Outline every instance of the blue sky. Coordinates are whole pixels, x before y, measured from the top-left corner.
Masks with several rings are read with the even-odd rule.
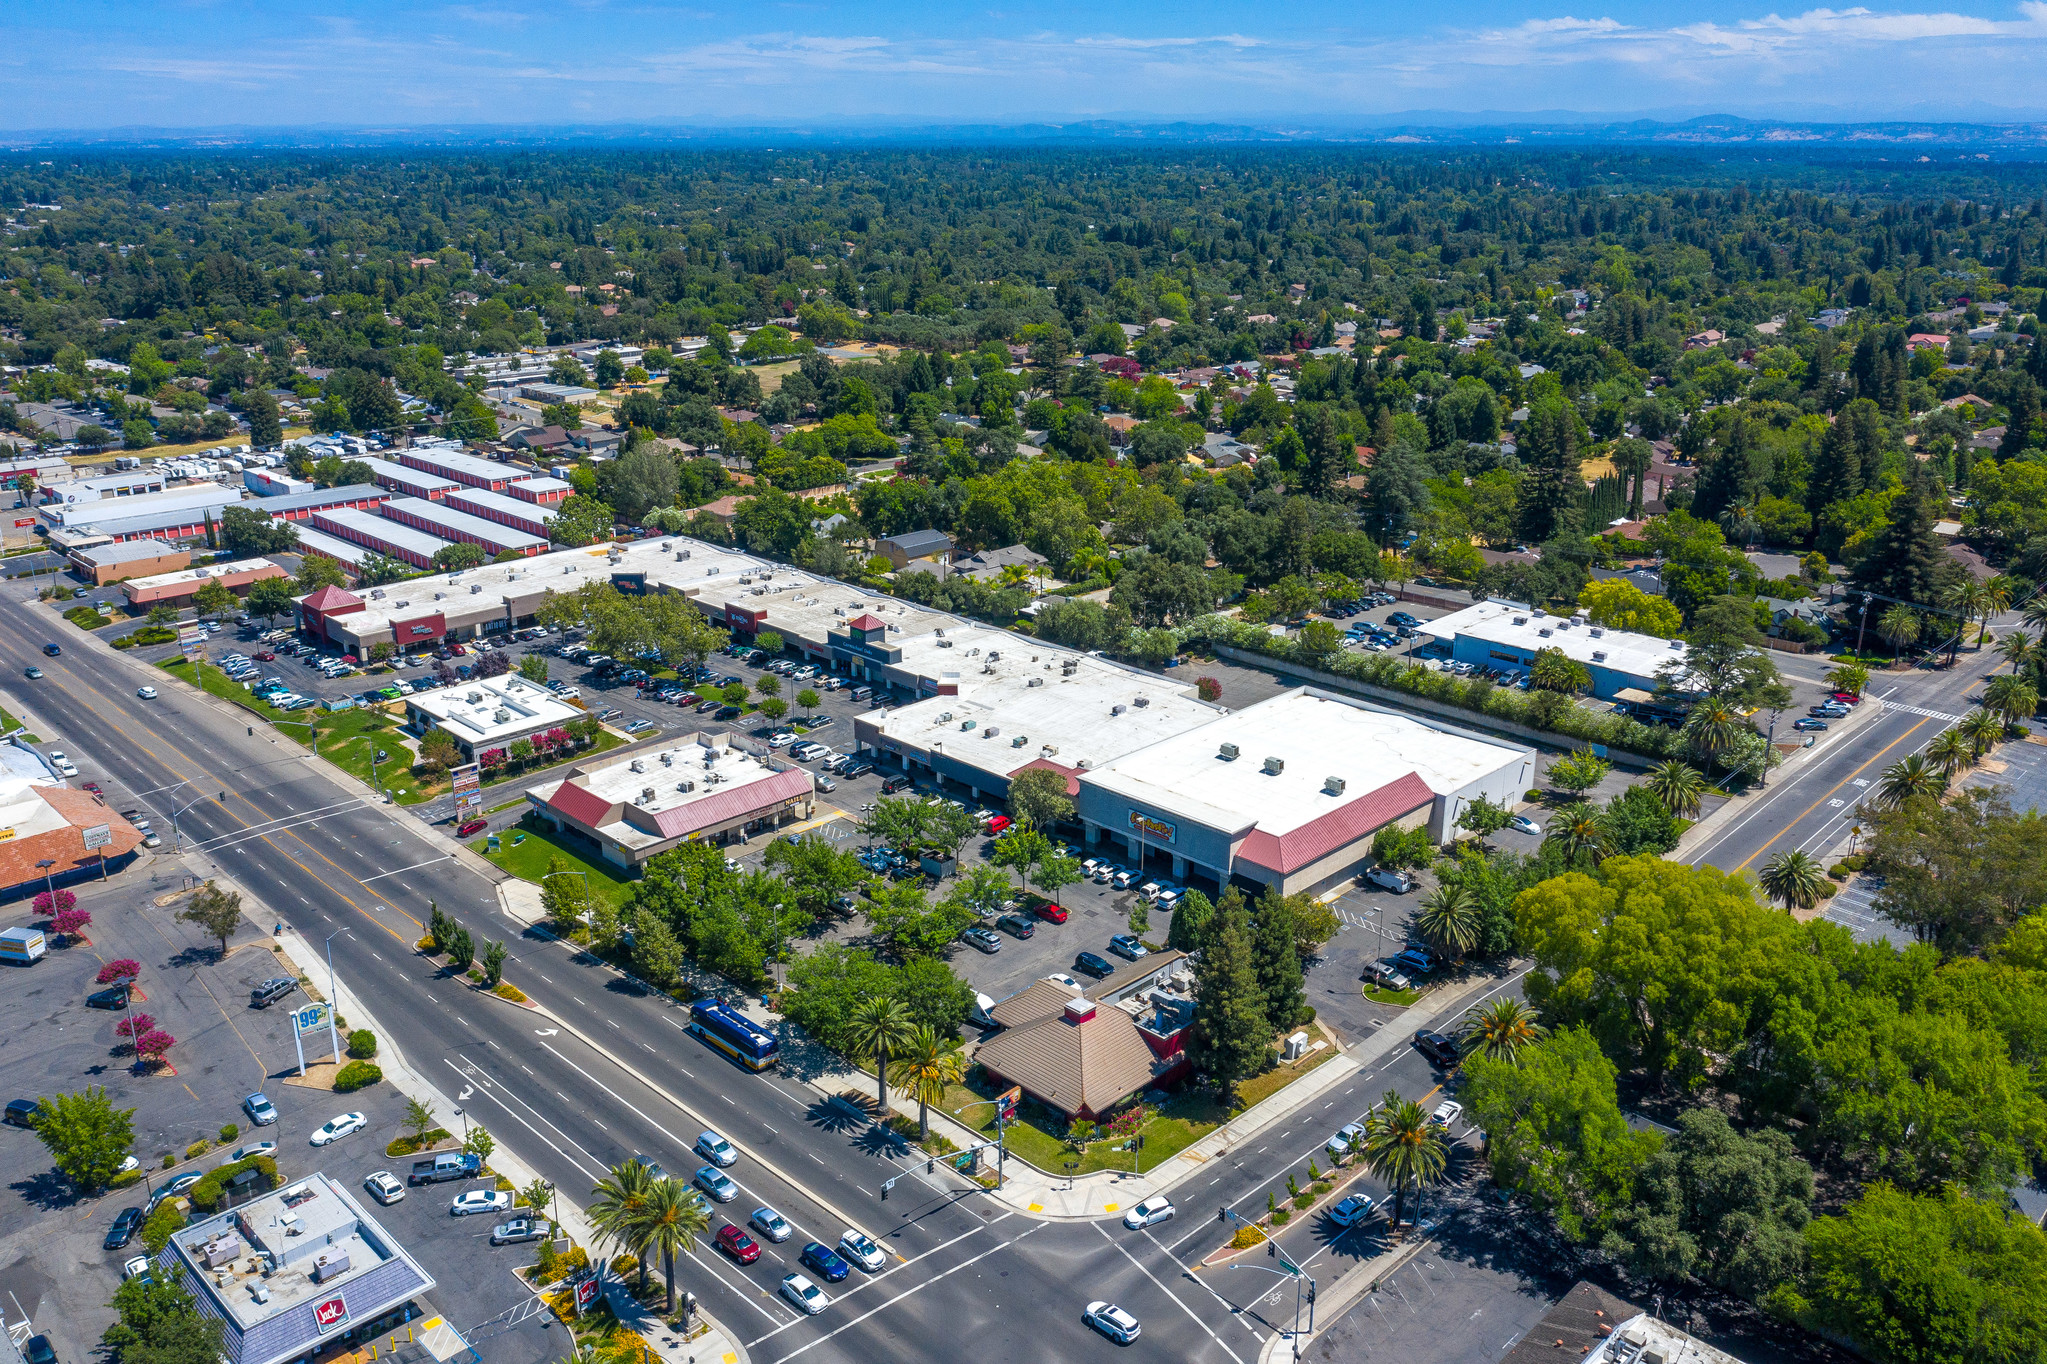
[[[2047,0],[1953,7],[1778,9],[1720,3],[1653,5],[1560,0],[1555,4],[1234,3],[935,3],[713,3],[661,0],[496,0],[445,4],[407,0],[15,0],[0,13],[0,131],[61,128],[638,122],[669,119],[692,123],[1075,120],[1091,117],[1331,124],[1413,110],[1841,118],[2047,117]]]

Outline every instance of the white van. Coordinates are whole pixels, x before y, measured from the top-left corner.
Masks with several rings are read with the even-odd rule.
[[[1403,894],[1413,890],[1415,883],[1413,879],[1406,871],[1382,865],[1375,865],[1364,873],[1363,879],[1370,884],[1397,894]]]

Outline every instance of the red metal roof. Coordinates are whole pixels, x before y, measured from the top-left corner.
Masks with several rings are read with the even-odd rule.
[[[611,821],[616,805],[583,787],[565,780],[549,799],[549,805],[563,814],[592,829]]]
[[[806,794],[813,788],[811,774],[805,769],[791,768],[759,781],[754,781],[660,813],[654,819],[662,838],[675,838],[743,816],[749,812]]]
[[[885,629],[885,622],[871,614],[863,614],[848,622],[849,628],[866,631]]]
[[[1237,859],[1286,875],[1308,865],[1389,822],[1434,801],[1434,793],[1417,773],[1410,772],[1397,780],[1361,796],[1285,834],[1277,836],[1255,828],[1237,851]]]
[[[1024,764],[1009,774],[1012,779],[1020,772],[1036,769],[1048,770],[1061,774],[1066,780],[1066,794],[1070,797],[1077,796],[1079,791],[1078,777],[1082,769],[1061,765],[1044,758],[1039,758]]]
[[[331,614],[339,610],[360,606],[364,603],[361,598],[338,587],[329,585],[322,587],[305,599],[302,604],[306,609],[322,613]]]

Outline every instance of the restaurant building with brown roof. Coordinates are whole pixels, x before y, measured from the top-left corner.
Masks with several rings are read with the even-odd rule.
[[[1186,954],[1174,951],[1148,955],[1079,994],[1054,980],[1041,980],[991,1007],[988,1013],[1004,1029],[974,1051],[974,1061],[999,1082],[1017,1086],[1032,1098],[1072,1119],[1097,1119],[1142,1090],[1165,1086],[1186,1077],[1191,1068],[1183,1042],[1193,1018],[1193,999],[1175,988]]]

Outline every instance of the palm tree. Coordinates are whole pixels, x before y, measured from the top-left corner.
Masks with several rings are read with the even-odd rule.
[[[1926,756],[1944,779],[1951,780],[1974,761],[1975,754],[1967,737],[1959,728],[1951,727],[1943,732],[1927,747]]]
[[[1680,760],[1673,759],[1660,763],[1649,771],[1645,784],[1673,816],[1688,817],[1697,815],[1705,787],[1704,779],[1696,769]]]
[[[1979,708],[1964,718],[1958,727],[1970,743],[1973,756],[1980,757],[2003,739],[2006,726],[2002,718],[1993,712]]]
[[[1821,899],[1827,885],[1827,878],[1818,861],[1801,849],[1780,854],[1765,865],[1759,877],[1760,884],[1766,895],[1788,908],[1811,909]]]
[[[920,1106],[920,1140],[929,1139],[929,1105],[943,1100],[949,1086],[959,1083],[965,1074],[964,1057],[958,1045],[928,1025],[920,1025],[913,1032],[899,1058],[898,1075]]]
[[[647,1246],[640,1238],[643,1212],[656,1182],[650,1170],[639,1159],[632,1159],[612,1168],[609,1174],[594,1186],[588,1214],[597,1234],[638,1259],[641,1283],[645,1283]]]
[[[1708,756],[1709,763],[1717,763],[1722,755],[1733,747],[1745,726],[1742,720],[1726,702],[1718,698],[1710,698],[1695,705],[1685,721],[1683,733],[1694,748]]]
[[[1914,754],[1886,769],[1877,787],[1876,802],[1882,808],[1896,808],[1912,798],[1922,796],[1938,796],[1946,790],[1946,782],[1935,765],[1928,763],[1922,755]]]
[[[1421,1187],[1440,1178],[1446,1164],[1447,1148],[1444,1131],[1433,1123],[1418,1103],[1401,1097],[1396,1090],[1389,1090],[1364,1126],[1363,1153],[1367,1168],[1394,1189],[1396,1202],[1393,1224],[1396,1231],[1403,1219],[1408,1185],[1413,1183],[1418,1197]]]
[[[1537,1021],[1535,1011],[1522,1000],[1503,996],[1467,1015],[1460,1032],[1465,1055],[1477,1053],[1493,1059],[1513,1062],[1522,1050],[1547,1035],[1547,1029]]]
[[[2036,597],[2025,606],[2023,617],[2024,621],[2035,629],[2047,634],[2047,593]]]
[[[1468,888],[1457,885],[1440,885],[1424,898],[1413,918],[1414,929],[1431,945],[1460,957],[1476,945],[1481,921],[1481,905]]]
[[[1869,679],[1869,669],[1860,663],[1843,663],[1835,666],[1825,674],[1824,680],[1836,690],[1860,696]]]
[[[1877,621],[1877,633],[1892,645],[1895,657],[1900,655],[1902,647],[1917,642],[1921,635],[1923,624],[1920,616],[1909,607],[1902,604],[1894,604]]]
[[[856,1006],[849,1022],[851,1046],[859,1053],[872,1055],[876,1061],[878,1076],[878,1101],[881,1116],[885,1119],[889,1111],[887,1072],[890,1053],[911,1039],[914,1025],[908,1010],[900,1001],[887,996],[876,995],[865,998]]]
[[[1575,863],[1580,853],[1589,853],[1595,865],[1612,853],[1613,844],[1609,831],[1598,815],[1581,805],[1574,812],[1561,815],[1551,821],[1543,845],[1546,850],[1553,846],[1560,848],[1566,862]]]
[[[2016,673],[2023,673],[2036,655],[2037,647],[2032,637],[2022,630],[2015,630],[2003,638],[1998,647],[1998,652]]]
[[[2038,707],[2039,694],[2031,682],[2018,675],[2005,675],[1994,678],[1986,687],[1982,700],[1983,708],[1997,715],[2010,725],[2032,716]]]
[[[657,1252],[662,1256],[667,1303],[671,1312],[678,1301],[675,1284],[675,1254],[692,1251],[709,1226],[709,1207],[680,1181],[672,1177],[655,1182],[639,1213],[637,1227],[644,1252]]]
[[[1956,612],[1960,618],[1951,652],[1951,662],[1958,650],[1961,636],[1966,634],[1968,625],[1975,617],[1988,615],[1990,595],[1984,584],[1969,578],[1952,584],[1942,595],[1940,604]],[[1979,635],[1978,648],[1982,643]]]

